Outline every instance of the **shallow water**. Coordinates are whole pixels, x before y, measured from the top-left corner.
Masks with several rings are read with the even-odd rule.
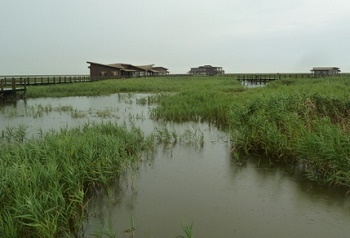
[[[350,203],[342,196],[304,181],[296,174],[291,174],[282,168],[257,168],[255,160],[248,160],[244,166],[238,166],[232,161],[229,144],[219,140],[211,143],[207,140],[203,149],[199,150],[182,145],[177,146],[170,151],[159,150],[151,161],[147,161],[142,164],[137,172],[129,172],[128,176],[133,178],[120,182],[115,191],[110,191],[109,196],[100,197],[90,203],[90,211],[92,215],[87,226],[85,234],[90,234],[102,227],[109,228],[110,224],[119,237],[129,237],[123,231],[129,227],[133,218],[136,229],[134,237],[172,237],[183,233],[180,224],[193,225],[194,237],[348,237],[350,218]]]
[[[131,122],[138,126],[148,134],[159,128],[166,127],[180,135],[187,131],[202,133],[204,137],[203,146],[197,141],[180,141],[175,145],[167,148],[159,147],[157,151],[142,162],[136,170],[130,170],[108,191],[90,201],[88,213],[90,217],[83,227],[81,236],[91,237],[109,229],[120,237],[129,237],[133,235],[122,232],[130,227],[133,220],[135,226],[134,237],[155,237],[162,238],[184,235],[181,225],[193,225],[193,233],[194,237],[335,237],[349,237],[350,231],[350,201],[345,198],[343,194],[305,181],[297,170],[293,171],[280,167],[270,168],[266,166],[257,166],[257,158],[249,158],[241,165],[237,165],[232,158],[229,138],[225,133],[209,125],[196,123],[177,124],[173,123],[161,124],[149,119],[149,110],[152,106],[141,106],[135,102],[136,98],[141,98],[148,95],[113,95],[101,97],[73,97],[57,99],[49,98],[20,101],[15,105],[10,105],[0,110],[0,130],[10,126],[27,125],[30,132],[34,135],[40,129],[47,131],[52,129],[69,128],[91,122],[114,121],[121,124]],[[37,116],[33,111],[38,105],[59,108],[70,106],[85,116],[81,117],[72,116],[71,112],[54,110]]]

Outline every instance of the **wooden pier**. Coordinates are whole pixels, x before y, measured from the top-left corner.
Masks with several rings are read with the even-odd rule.
[[[0,101],[4,101],[15,100],[19,98],[24,98],[26,92],[27,86],[51,85],[54,84],[63,84],[85,82],[90,82],[91,80],[90,76],[84,75],[38,75],[31,76],[0,76]]]
[[[266,81],[266,82],[274,80],[285,79],[310,79],[324,77],[342,77],[346,76],[349,77],[350,73],[340,73],[336,75],[325,75],[321,76],[315,75],[311,73],[228,73],[222,76],[230,77],[234,77],[238,80],[248,80],[258,82],[262,81],[262,82]]]
[[[255,85],[265,85],[270,82],[272,81],[279,80],[280,78],[280,76],[275,74],[243,74],[241,75],[237,75],[237,80],[241,81],[244,85],[248,86]]]
[[[0,79],[0,101],[6,101],[15,100],[19,98],[23,98],[25,97],[26,89],[26,85],[17,85],[15,79],[14,79],[10,81],[9,80],[5,81],[5,79]]]

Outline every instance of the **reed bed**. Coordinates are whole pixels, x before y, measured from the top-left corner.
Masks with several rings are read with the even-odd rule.
[[[205,121],[216,125],[227,126],[227,114],[232,97],[230,94],[223,92],[211,90],[207,90],[205,91],[185,91],[162,98],[157,107],[154,108],[151,113],[151,117],[156,120],[160,120],[180,122],[185,122],[190,121],[201,122]]]
[[[157,92],[156,96],[149,96],[137,102],[142,105],[156,104],[150,115],[156,120],[183,122],[187,121],[208,122],[227,130],[230,135],[234,152],[258,155],[272,163],[286,163],[292,165],[302,165],[308,178],[324,184],[350,186],[350,80],[346,77],[311,79],[292,79],[280,80],[270,83],[265,87],[248,89],[242,87],[238,81],[228,77],[206,77],[160,78],[109,80],[98,82],[38,87],[28,87],[28,97],[87,95],[97,95],[124,92]],[[203,135],[198,131],[180,135],[166,129],[158,129],[150,138],[144,138],[141,132],[135,128],[127,129],[108,124],[106,125],[89,125],[81,128],[42,135],[38,140],[26,140],[24,127],[17,131],[9,130],[2,133],[1,141],[2,151],[0,163],[0,233],[10,237],[68,237],[79,228],[79,223],[84,215],[87,189],[92,188],[99,188],[106,185],[139,158],[138,153],[156,143],[170,144],[185,141],[189,138],[197,144],[203,145]],[[98,116],[111,117],[110,111],[98,111]],[[54,110],[51,108],[42,108],[38,111]]]
[[[274,163],[283,162],[283,163],[303,165],[306,176],[310,179],[323,183],[350,187],[350,104],[349,83],[347,79],[330,79],[304,80],[299,80],[283,82],[277,82],[263,89],[259,89],[253,94],[238,98],[230,106],[229,118],[232,140],[236,151],[242,150],[248,153],[263,155]]]
[[[33,86],[27,87],[27,91],[26,96],[30,98],[45,97],[55,97],[78,96],[95,96],[113,94],[113,93],[144,92],[150,93],[179,92],[191,88],[196,90],[205,91],[209,88],[215,90],[227,91],[227,92],[239,90],[244,90],[240,83],[232,77],[223,77],[219,76],[211,77],[198,77],[195,76],[191,77],[155,77],[143,78],[121,79],[115,79],[91,82],[72,84],[62,84],[46,86]]]
[[[0,234],[4,237],[72,237],[80,228],[81,222],[85,215],[85,209],[88,199],[88,191],[97,190],[109,185],[114,180],[124,171],[138,161],[142,152],[152,148],[152,143],[145,138],[140,130],[136,128],[127,129],[111,123],[103,124],[88,124],[82,127],[69,130],[63,129],[59,132],[51,132],[34,139],[25,137],[25,128],[9,129],[1,134],[0,143],[1,148],[0,171]]]
[[[266,87],[252,88],[245,88],[232,77],[187,77],[169,78],[165,77],[118,80],[110,80],[94,83],[88,83],[83,87],[75,88],[72,92],[79,95],[87,93],[142,92],[157,92],[159,96],[153,96],[140,100],[139,103],[145,105],[156,104],[151,113],[151,117],[156,120],[182,122],[191,121],[200,122],[205,121],[213,124],[225,130],[229,130],[235,151],[264,155],[273,163],[281,162],[291,164],[300,163],[304,165],[306,174],[309,178],[323,183],[350,186],[349,163],[349,133],[350,129],[349,104],[349,92],[350,82],[348,77],[297,79],[290,78],[271,82]],[[67,86],[57,85],[64,91]]]

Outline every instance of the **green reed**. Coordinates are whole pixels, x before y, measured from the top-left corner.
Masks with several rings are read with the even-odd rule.
[[[204,146],[204,136],[203,131],[197,128],[187,128],[183,133],[179,133],[175,131],[171,131],[171,130],[165,127],[163,128],[155,128],[154,131],[151,136],[152,140],[157,144],[161,144],[168,147],[172,145],[173,146],[179,143],[181,144],[197,146],[202,147]]]
[[[26,96],[30,98],[43,97],[55,97],[78,96],[93,96],[106,95],[114,93],[143,92],[152,93],[177,92],[191,88],[197,90],[206,90],[210,88],[213,90],[219,90],[227,92],[235,92],[244,90],[240,83],[232,77],[223,77],[219,76],[211,77],[198,77],[194,76],[192,77],[155,77],[141,78],[119,79],[115,79],[92,82],[71,84],[64,84],[45,86],[33,86],[27,87],[27,91]]]
[[[349,90],[350,85],[347,80],[334,78],[335,79],[315,79],[308,82],[304,80],[297,80],[292,83],[276,82],[263,89],[256,90],[253,94],[238,98],[230,105],[229,120],[232,139],[235,150],[242,150],[248,153],[263,154],[275,162],[282,162],[291,164],[300,163],[304,165],[305,172],[308,178],[324,183],[330,184],[350,186],[350,111],[350,99]]]
[[[209,90],[204,91],[185,91],[177,93],[161,99],[158,106],[153,109],[151,113],[151,118],[158,120],[181,122],[191,121],[200,122],[204,121],[218,125],[227,125],[227,113],[231,101],[232,95],[224,92]]]
[[[161,96],[151,96],[138,101],[142,105],[156,105],[151,112],[151,118],[158,120],[181,122],[191,121],[200,122],[204,121],[215,125],[229,131],[235,151],[265,155],[272,161],[292,164],[302,162],[305,166],[305,170],[309,178],[331,184],[350,184],[348,169],[349,154],[347,150],[350,127],[349,108],[349,92],[350,82],[348,77],[335,77],[308,79],[287,79],[274,81],[264,87],[248,89],[242,87],[239,82],[232,77],[164,77],[115,80],[108,80],[83,84],[63,85],[56,85],[52,87],[28,87],[28,97],[47,96],[94,95],[127,92],[154,92]],[[166,134],[159,136],[165,141],[174,140]],[[177,136],[178,142],[181,136]]]
[[[185,236],[180,235],[175,237],[176,238],[191,238],[195,237],[193,235],[193,223],[190,225],[182,225],[182,228],[185,234]]]
[[[63,129],[59,132],[42,133],[40,138],[23,139],[22,132],[4,131],[0,140],[1,149],[0,170],[0,234],[5,237],[70,237],[79,230],[81,222],[85,215],[87,195],[90,188],[98,189],[108,186],[122,172],[138,161],[142,152],[151,148],[151,145],[140,130],[136,128],[127,129],[110,123],[104,124],[88,124],[82,127],[69,130]]]

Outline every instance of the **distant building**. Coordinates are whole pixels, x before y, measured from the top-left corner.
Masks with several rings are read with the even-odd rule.
[[[90,77],[93,79],[119,78],[131,78],[135,77],[156,76],[169,74],[168,69],[163,67],[157,66],[159,67],[154,67],[154,64],[138,66],[123,63],[111,64],[104,64],[93,62],[86,62],[91,65],[88,67],[90,70]]]
[[[150,76],[156,76],[167,75],[169,74],[169,70],[167,68],[159,66],[154,66],[154,64],[150,64],[152,65],[136,66],[143,69],[147,71],[145,72],[149,72],[147,73],[149,74],[144,76],[152,75]]]
[[[314,67],[310,70],[313,75],[317,77],[318,76],[327,76],[338,75],[340,72],[340,68],[336,67]]]
[[[152,69],[159,75],[167,75],[169,74],[169,70],[167,68],[159,66],[152,66]]]
[[[223,74],[225,73],[222,67],[214,67],[210,65],[205,65],[194,68],[191,68],[189,72],[189,74],[196,75],[206,75],[210,76]]]

